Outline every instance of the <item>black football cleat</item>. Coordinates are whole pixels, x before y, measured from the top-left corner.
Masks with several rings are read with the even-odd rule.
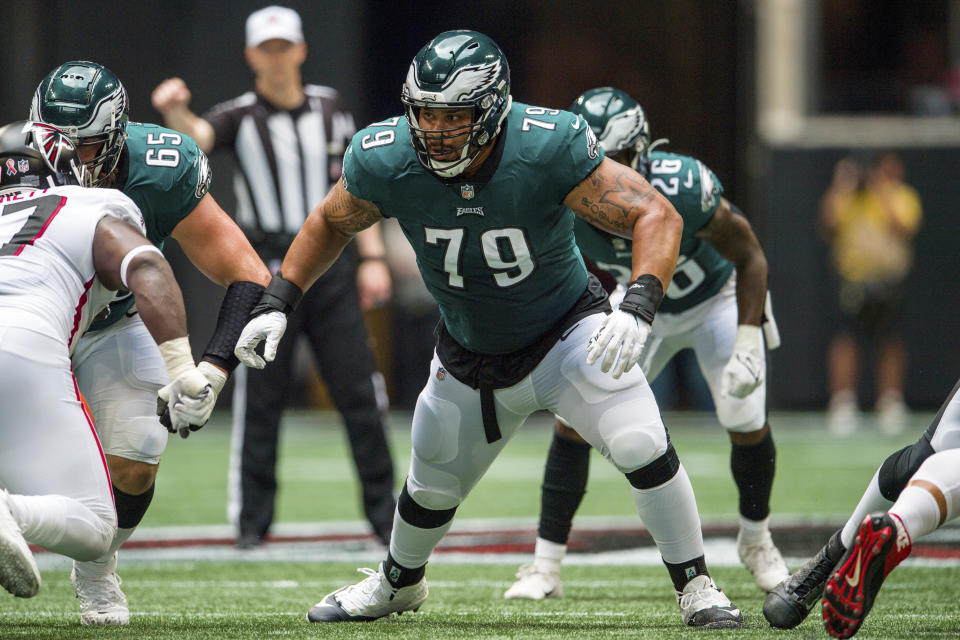
[[[837,530],[819,552],[802,567],[768,593],[763,604],[763,614],[772,627],[783,629],[791,629],[801,624],[815,605],[821,598],[826,583],[837,564],[842,560],[845,550],[840,540],[841,530]]]

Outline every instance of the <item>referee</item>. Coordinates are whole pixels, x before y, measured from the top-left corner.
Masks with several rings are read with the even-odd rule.
[[[271,5],[247,17],[245,57],[255,76],[255,90],[216,106],[200,118],[188,109],[191,93],[181,78],[167,79],[153,91],[152,102],[170,127],[192,136],[204,152],[230,148],[240,168],[235,180],[238,223],[271,271],[276,272],[288,247],[310,211],[340,177],[342,156],[355,129],[351,113],[342,109],[339,93],[330,87],[302,84],[300,68],[307,54],[299,15],[291,9]],[[363,509],[378,539],[388,545],[395,507],[393,466],[384,430],[386,396],[381,375],[376,371],[360,308],[382,303],[390,294],[390,280],[378,227],[358,234],[358,254],[346,251],[332,268],[312,287],[288,322],[287,335],[305,334],[336,406],[343,418],[363,491]],[[261,545],[274,516],[277,447],[281,414],[289,399],[290,385],[284,373],[291,369],[295,338],[281,342],[274,366],[266,372],[239,367],[235,376],[233,440],[228,495],[228,516],[238,529],[238,546],[245,548]]]

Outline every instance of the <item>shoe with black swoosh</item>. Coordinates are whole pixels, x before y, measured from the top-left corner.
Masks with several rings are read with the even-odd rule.
[[[824,587],[834,569],[842,560],[846,551],[840,540],[841,531],[837,530],[813,558],[767,594],[762,609],[764,616],[773,628],[791,629],[801,624],[811,610],[821,599]]]
[[[844,639],[856,634],[866,616],[870,611],[886,576],[904,559],[909,555],[912,548],[909,536],[899,518],[891,514],[886,513],[866,517],[861,524],[854,546],[845,561],[827,582],[822,603],[822,613],[825,629],[833,637]]]
[[[361,622],[370,621],[389,616],[394,613],[400,615],[406,611],[417,611],[428,596],[428,589],[424,577],[415,584],[403,587],[393,587],[388,580],[381,564],[377,570],[366,568],[358,569],[366,578],[355,584],[346,586],[331,593],[309,610],[307,616],[308,622]]]

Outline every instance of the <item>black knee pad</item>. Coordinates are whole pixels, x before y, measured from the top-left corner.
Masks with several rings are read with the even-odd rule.
[[[404,521],[416,527],[423,529],[433,529],[444,525],[454,518],[457,507],[441,510],[428,509],[416,503],[409,494],[405,483],[398,500],[398,513]]]
[[[640,469],[625,474],[631,485],[639,490],[650,489],[663,484],[674,477],[679,469],[680,462],[672,443],[668,443],[668,447],[665,453]]]
[[[892,502],[897,500],[901,492],[906,485],[925,460],[935,453],[925,433],[917,442],[902,449],[892,454],[883,462],[878,473],[878,484],[880,491],[884,498]]]

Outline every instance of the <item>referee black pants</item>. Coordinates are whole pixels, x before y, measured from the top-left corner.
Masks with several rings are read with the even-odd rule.
[[[377,373],[358,299],[356,284],[356,262],[352,253],[346,252],[306,293],[298,309],[291,315],[275,361],[262,370],[246,369],[245,408],[239,478],[240,505],[238,521],[240,543],[252,544],[268,533],[273,517],[277,486],[276,469],[279,428],[282,413],[289,399],[291,387],[289,379],[295,346],[301,333],[307,338],[316,362],[336,408],[343,418],[362,490],[363,511],[380,540],[389,541],[395,505],[393,465],[384,429],[384,407],[378,406]],[[385,391],[381,386],[380,395],[385,406]]]

